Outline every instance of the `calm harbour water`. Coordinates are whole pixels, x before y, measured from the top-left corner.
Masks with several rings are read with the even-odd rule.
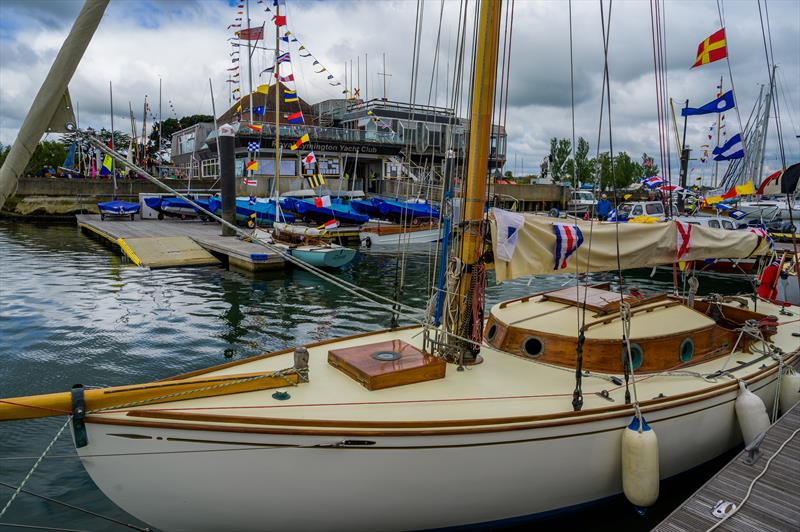
[[[134,267],[115,251],[68,224],[38,225],[0,220],[0,396],[7,397],[67,390],[75,383],[97,386],[119,385],[154,380],[224,362],[224,353],[232,348],[236,359],[313,341],[388,327],[390,316],[303,271],[289,270],[252,277],[218,268],[148,270]],[[96,488],[78,461],[66,430],[25,487],[29,490],[130,523],[137,521],[115,506]],[[537,524],[539,530],[590,526],[591,530],[648,530],[711,475],[715,468],[706,466],[662,487],[662,497],[644,518],[635,515],[630,505],[621,500],[598,508],[565,515]],[[0,424],[0,482],[17,486],[64,421],[61,417]],[[21,493],[2,520],[6,522],[84,530],[124,530],[121,526]],[[393,296],[396,259],[392,253],[362,253],[356,263],[337,276],[387,296]],[[406,304],[423,308],[429,286],[431,254],[423,252],[409,255],[403,299]],[[487,304],[559,286],[570,281],[567,277],[534,278],[495,285],[490,277]],[[643,272],[633,273],[627,281],[644,290],[671,289],[672,274]],[[699,292],[737,293],[748,289],[743,281],[702,279]],[[0,484],[0,509],[13,491]],[[610,275],[596,278],[614,280]]]

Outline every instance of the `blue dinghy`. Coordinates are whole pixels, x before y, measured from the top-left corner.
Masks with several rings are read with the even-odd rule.
[[[354,210],[349,205],[333,201],[329,207],[319,207],[315,205],[313,200],[301,199],[284,198],[289,209],[301,216],[322,223],[335,219],[341,223],[359,225],[366,223],[369,219],[369,215],[361,214]]]
[[[254,201],[249,198],[236,198],[236,217],[237,221],[248,222],[255,213],[256,225],[272,225],[276,220],[277,210],[273,199],[257,199]],[[294,216],[281,210],[281,221],[287,223],[292,223],[296,220]]]
[[[140,208],[138,203],[117,200],[106,202],[101,202],[97,203],[101,215],[101,219],[105,219],[105,216],[112,216],[117,217],[128,216],[132,219],[134,219],[134,215],[139,212]]]
[[[185,218],[190,217],[196,217],[197,211],[193,205],[183,199],[172,197],[149,197],[144,199],[146,205],[152,209],[158,211],[158,219],[162,219],[166,216]]]
[[[425,219],[438,219],[440,215],[439,210],[427,203],[409,202],[403,202],[392,200],[380,200],[379,210],[381,217],[393,220],[400,220],[404,219],[408,220]]]

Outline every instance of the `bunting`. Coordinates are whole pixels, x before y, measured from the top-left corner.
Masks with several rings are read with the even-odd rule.
[[[298,111],[298,112],[288,115],[287,119],[288,123],[293,124],[304,124],[304,120],[302,112]]]
[[[257,93],[266,94],[268,94],[269,89],[269,85],[258,85],[256,91]]]
[[[248,171],[257,171],[259,167],[257,159],[252,161],[250,161],[246,162],[245,169]]]
[[[286,25],[286,16],[284,15],[277,15],[272,17],[274,18],[272,19],[277,27],[281,27]]]
[[[290,149],[293,151],[297,150],[298,148],[304,144],[309,142],[310,140],[308,133],[304,134],[292,145]]]
[[[288,103],[297,102],[299,101],[296,91],[288,89],[284,89],[284,103]]]
[[[316,174],[307,177],[308,184],[313,190],[325,184],[325,180],[321,174]]]
[[[289,52],[285,52],[277,57],[277,64],[280,64],[286,62],[290,62],[290,56]]]
[[[279,76],[276,72],[275,77],[276,79],[283,83],[289,82],[293,82],[294,81],[294,77],[293,73],[288,75],[289,76]]]

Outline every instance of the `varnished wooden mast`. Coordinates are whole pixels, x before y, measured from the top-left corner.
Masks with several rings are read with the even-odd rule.
[[[470,269],[481,257],[484,245],[484,237],[482,227],[487,196],[486,191],[492,110],[495,89],[502,3],[498,0],[483,0],[481,3],[478,24],[478,36],[472,93],[467,174],[462,193],[464,200],[464,218],[465,226],[459,256],[466,269],[460,280],[459,287],[459,299],[462,303],[458,330],[449,332],[457,333],[463,329],[464,321],[472,319],[466,303],[472,275]]]

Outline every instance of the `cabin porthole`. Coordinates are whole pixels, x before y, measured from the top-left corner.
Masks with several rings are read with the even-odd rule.
[[[643,363],[643,359],[644,355],[643,350],[640,345],[635,343],[631,343],[630,346],[632,368],[634,371],[639,369]],[[624,368],[627,362],[628,357],[627,350],[624,344],[623,344],[621,356],[623,368]]]
[[[680,345],[679,352],[680,361],[684,363],[688,362],[692,359],[694,352],[694,343],[691,338],[687,337],[682,341]]]
[[[531,357],[538,357],[542,354],[544,350],[544,346],[542,340],[534,336],[530,336],[525,339],[522,345],[522,349],[524,354]]]
[[[372,358],[378,361],[385,362],[395,361],[400,359],[401,357],[400,353],[395,351],[377,351],[372,354]]]
[[[497,324],[492,324],[489,328],[486,334],[486,339],[489,341],[493,341],[497,334],[498,329]]]

